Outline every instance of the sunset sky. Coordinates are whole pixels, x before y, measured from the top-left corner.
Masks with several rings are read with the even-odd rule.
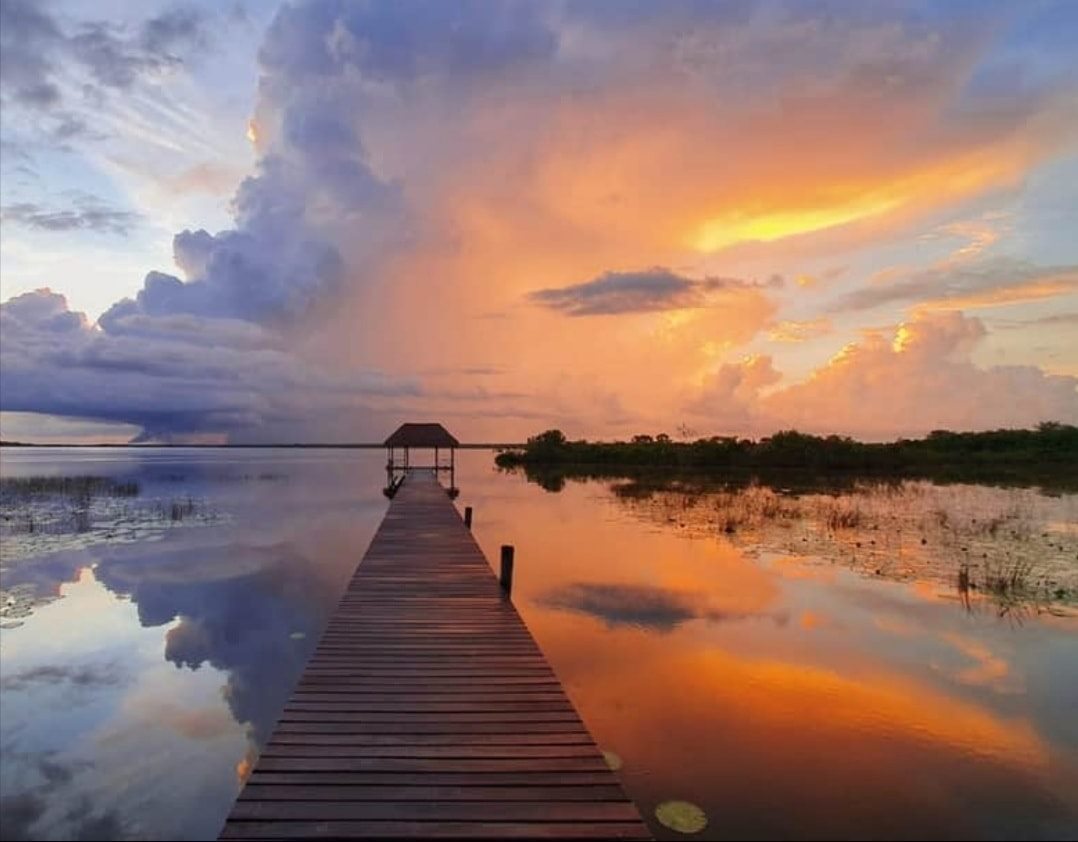
[[[512,2],[157,2],[0,0],[2,139],[0,166],[0,423],[5,440],[379,441],[400,421],[441,421],[464,441],[510,441],[555,425],[572,437],[615,437],[640,432],[763,435],[784,428],[878,438],[1078,419],[1078,3],[1070,2]]]

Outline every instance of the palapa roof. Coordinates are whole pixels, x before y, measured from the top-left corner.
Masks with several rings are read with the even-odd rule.
[[[405,423],[386,439],[384,447],[452,448],[459,446],[459,441],[440,424],[436,423]]]

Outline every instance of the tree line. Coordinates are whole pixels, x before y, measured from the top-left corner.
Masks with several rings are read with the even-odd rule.
[[[495,456],[500,467],[581,466],[645,466],[691,468],[793,468],[823,470],[900,471],[918,468],[979,466],[988,467],[1028,467],[1037,465],[1056,470],[1078,470],[1078,426],[1046,421],[1031,429],[1006,429],[972,432],[936,430],[923,438],[880,442],[863,442],[839,435],[819,436],[788,429],[757,440],[730,436],[715,436],[680,442],[666,434],[633,436],[629,441],[605,441],[569,440],[561,430],[551,429],[529,438],[523,446],[505,449]]]

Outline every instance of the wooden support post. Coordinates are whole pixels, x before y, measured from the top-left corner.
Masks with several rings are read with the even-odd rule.
[[[501,550],[500,573],[499,579],[502,590],[507,598],[511,598],[514,562],[514,547],[511,545],[502,545]]]
[[[471,506],[466,506],[464,514],[464,523],[466,527],[470,530],[472,525],[472,520],[473,510]]]

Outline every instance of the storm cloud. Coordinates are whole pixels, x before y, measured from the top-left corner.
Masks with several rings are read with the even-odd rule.
[[[0,369],[0,390],[5,410],[39,412],[129,423],[142,427],[144,438],[170,439],[174,435],[287,428],[289,423],[309,417],[311,413],[357,412],[373,399],[417,394],[418,386],[409,380],[392,380],[373,372],[352,371],[340,374],[311,366],[287,350],[279,334],[244,320],[221,317],[198,318],[183,312],[154,314],[110,312],[99,327],[90,324],[82,314],[69,311],[64,296],[42,290],[15,297],[0,306],[0,350],[5,364]]]

